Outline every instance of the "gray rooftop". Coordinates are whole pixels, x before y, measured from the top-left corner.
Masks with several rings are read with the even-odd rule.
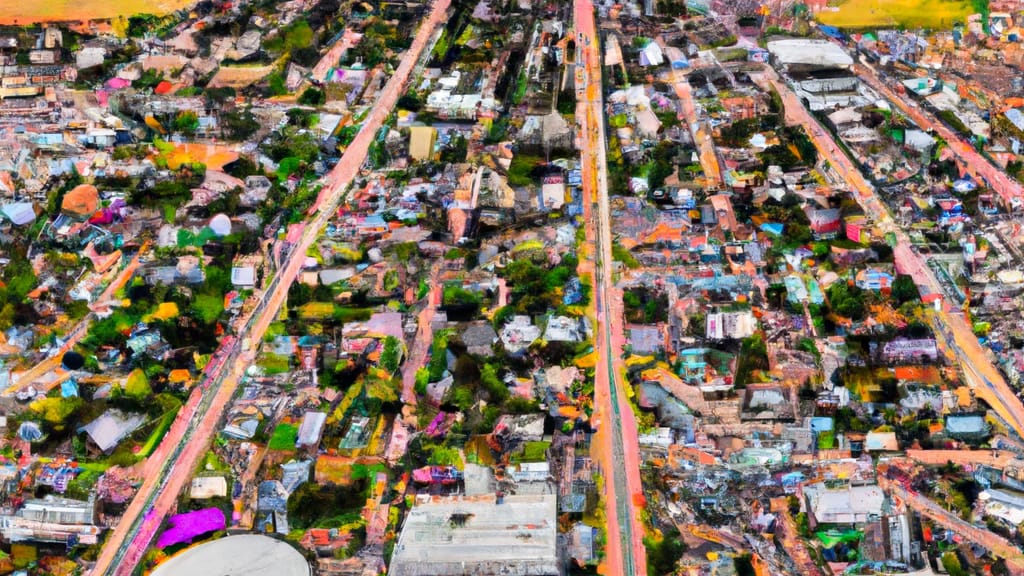
[[[828,41],[812,39],[787,39],[767,42],[767,47],[772,56],[785,65],[799,65],[823,67],[845,67],[853,64],[853,59],[840,47]]]
[[[500,574],[510,576],[557,576],[559,563],[556,547],[556,495],[525,495],[505,496],[502,503],[498,504],[494,495],[485,496],[437,500],[419,504],[413,508],[405,522],[394,552],[389,572],[393,576],[441,576],[451,574]]]

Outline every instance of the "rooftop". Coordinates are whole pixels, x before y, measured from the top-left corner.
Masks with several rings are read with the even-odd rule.
[[[824,67],[832,67],[849,66],[853,64],[853,59],[840,47],[828,41],[811,39],[789,39],[783,40],[771,41],[767,43],[768,50],[777,61],[785,65],[798,65]]]
[[[395,576],[439,576],[447,574],[487,574],[553,576],[559,574],[559,561],[556,548],[556,497],[552,495],[527,495],[505,496],[500,504],[493,494],[479,497],[436,500],[417,505],[410,512],[395,548],[389,573]]]

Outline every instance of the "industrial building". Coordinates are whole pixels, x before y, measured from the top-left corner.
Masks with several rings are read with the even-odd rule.
[[[488,494],[480,497],[422,498],[408,515],[394,550],[389,572],[393,576],[438,576],[460,574],[500,574],[508,576],[556,576],[560,575],[557,549],[556,520],[556,496],[552,494],[501,496]]]

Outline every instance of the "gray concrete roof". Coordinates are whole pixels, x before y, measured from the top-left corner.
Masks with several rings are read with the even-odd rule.
[[[413,508],[405,522],[395,549],[389,574],[393,576],[441,576],[449,574],[501,574],[509,576],[554,576],[559,573],[556,545],[556,497],[552,495],[524,495],[506,496],[501,504],[497,503],[494,495],[453,499],[443,499],[419,504]]]
[[[788,65],[803,65],[823,67],[845,67],[853,64],[853,59],[840,47],[828,41],[811,39],[787,39],[767,42],[767,47],[772,56],[782,63]]]

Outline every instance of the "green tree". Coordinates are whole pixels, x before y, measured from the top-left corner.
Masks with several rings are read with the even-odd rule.
[[[78,397],[71,397],[67,398],[57,397],[47,397],[33,402],[29,407],[31,412],[38,416],[52,429],[58,431],[64,430],[74,414],[84,405],[84,401]]]
[[[897,306],[907,302],[919,300],[919,291],[913,279],[910,275],[900,274],[894,281],[891,290],[891,296],[896,301]]]
[[[209,325],[216,321],[223,311],[223,298],[213,295],[204,294],[197,296],[193,304],[193,309],[198,319],[205,324]]]
[[[502,380],[498,377],[498,373],[495,366],[489,363],[482,366],[481,373],[481,382],[488,393],[491,403],[503,403],[509,398],[509,392],[508,388]]]
[[[768,371],[769,365],[767,354],[767,347],[760,333],[756,333],[742,341],[735,377],[735,385],[744,385],[753,382],[757,371]]]
[[[832,284],[828,289],[829,304],[832,310],[837,314],[855,321],[863,319],[865,312],[864,296],[863,292],[860,288],[841,281]]]
[[[394,374],[399,369],[400,355],[400,348],[401,344],[399,340],[391,335],[385,338],[380,358],[380,366],[390,373]]]
[[[175,131],[183,133],[187,135],[193,135],[197,130],[199,126],[199,119],[197,113],[191,110],[183,110],[176,115],[173,125]]]
[[[671,528],[658,538],[655,534],[643,537],[643,543],[647,551],[647,573],[651,575],[666,575],[675,573],[679,561],[688,548],[675,528]]]
[[[247,140],[259,130],[260,126],[259,122],[248,108],[243,110],[234,110],[224,113],[221,117],[221,124],[223,135],[226,139],[238,141]]]
[[[140,400],[147,398],[152,394],[152,389],[150,385],[149,380],[144,371],[139,368],[137,368],[129,374],[125,384],[125,394],[132,398]]]
[[[968,572],[963,569],[958,557],[955,552],[951,551],[943,554],[941,560],[944,570],[951,576],[968,576]]]
[[[298,103],[302,105],[313,106],[318,106],[323,105],[326,101],[326,94],[321,90],[314,87],[309,87],[298,97]]]

